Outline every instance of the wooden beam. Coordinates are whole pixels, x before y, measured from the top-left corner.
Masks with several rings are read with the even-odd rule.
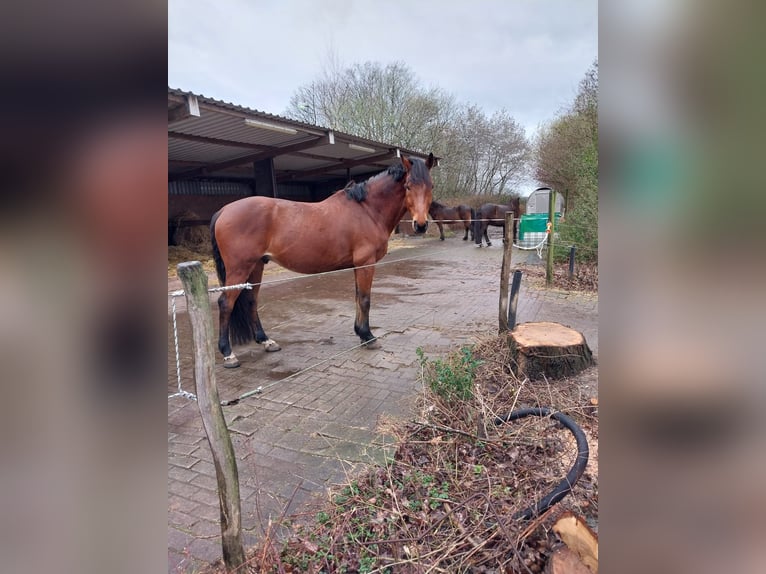
[[[168,124],[192,117],[199,117],[200,115],[199,104],[196,96],[190,94],[185,96],[183,104],[168,109]]]
[[[319,175],[335,170],[354,167],[360,165],[372,164],[378,161],[386,159],[391,159],[396,157],[396,149],[390,149],[384,153],[351,160],[345,160],[314,169],[305,171],[293,172],[277,177],[278,182],[290,181],[298,178]]]
[[[318,146],[331,144],[330,138],[326,135],[324,136],[307,141],[285,146],[273,147],[268,150],[250,157],[249,161],[258,161],[292,153]]]
[[[262,145],[223,139],[172,131],[168,130],[168,137],[172,138],[211,144],[249,149],[263,150],[270,149],[271,146]]]
[[[321,137],[285,146],[281,146],[269,147],[259,153],[251,154],[230,160],[213,164],[209,164],[203,167],[190,170],[174,175],[178,179],[183,178],[204,176],[215,172],[245,164],[249,164],[255,162],[313,147],[328,144],[328,138],[326,135]]]

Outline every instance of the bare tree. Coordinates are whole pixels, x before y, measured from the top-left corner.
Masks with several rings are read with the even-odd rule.
[[[441,158],[440,169],[433,173],[435,186],[440,196],[502,193],[520,177],[527,165],[529,148],[524,132],[507,111],[502,110],[489,117],[477,106],[458,104],[453,96],[438,88],[424,89],[406,64],[397,62],[383,66],[379,63],[368,62],[341,69],[336,61],[326,64],[320,78],[296,90],[285,113],[289,117],[335,129],[363,137],[423,152],[432,151]]]

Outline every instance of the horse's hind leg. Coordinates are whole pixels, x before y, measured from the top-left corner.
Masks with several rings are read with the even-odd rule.
[[[228,290],[222,292],[218,299],[219,313],[219,334],[218,347],[224,358],[224,367],[229,368],[235,368],[241,365],[232,350],[230,340],[230,324],[232,312],[236,301],[241,292],[240,290]]]
[[[491,246],[492,244],[488,236],[488,230],[489,226],[488,224],[483,227],[483,237],[487,244],[487,246]],[[481,241],[481,236],[480,238],[480,243]]]
[[[258,315],[258,295],[263,274],[264,268],[264,262],[259,261],[247,280],[253,285],[252,292],[253,303],[251,313],[251,317],[255,330],[255,339],[257,343],[262,344],[267,352],[275,352],[281,350],[281,346],[267,336],[264,331]]]
[[[371,297],[371,289],[374,273],[374,267],[355,268],[356,298],[356,314],[354,326],[355,333],[357,334],[368,349],[378,349],[380,345],[370,330],[369,323],[369,312]]]

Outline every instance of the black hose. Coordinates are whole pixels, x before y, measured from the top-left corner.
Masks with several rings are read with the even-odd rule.
[[[571,431],[576,440],[577,446],[577,456],[572,467],[564,479],[557,484],[552,491],[535,504],[515,514],[513,519],[528,519],[538,516],[565,497],[572,489],[585,470],[589,456],[589,449],[586,437],[581,428],[568,416],[559,412],[552,412],[548,407],[534,407],[516,410],[504,416],[499,416],[494,419],[495,426],[532,415],[542,417],[549,416],[558,421]]]

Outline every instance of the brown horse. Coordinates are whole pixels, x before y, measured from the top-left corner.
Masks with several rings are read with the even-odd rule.
[[[224,356],[224,367],[239,367],[239,362],[232,352],[229,334],[236,345],[254,340],[264,345],[266,351],[278,351],[281,347],[265,334],[258,315],[257,299],[265,263],[273,261],[290,270],[307,274],[354,268],[356,287],[356,313],[354,330],[369,349],[379,346],[369,327],[370,294],[375,264],[386,254],[390,233],[407,210],[412,217],[414,231],[421,234],[426,232],[428,211],[432,198],[432,183],[430,171],[435,162],[432,154],[425,160],[403,157],[400,163],[360,184],[353,182],[319,203],[304,203],[266,197],[250,197],[227,204],[212,217],[211,237],[218,278],[222,286],[250,283],[254,285],[252,289],[235,289],[223,291],[218,301],[220,316],[219,349]]]
[[[487,246],[492,246],[487,233],[488,226],[497,226],[503,228],[503,237],[505,237],[505,216],[507,212],[513,211],[513,230],[512,241],[516,241],[518,225],[518,219],[520,215],[520,199],[517,197],[512,199],[508,205],[491,204],[487,203],[475,210],[474,239],[477,246],[482,247],[482,238],[486,239]]]
[[[466,205],[459,205],[455,207],[450,207],[442,204],[436,201],[432,201],[429,214],[437,225],[440,233],[440,240],[444,241],[443,223],[455,223],[462,221],[465,232],[463,240],[468,240],[469,230],[473,238],[473,232],[472,225],[474,210]]]

